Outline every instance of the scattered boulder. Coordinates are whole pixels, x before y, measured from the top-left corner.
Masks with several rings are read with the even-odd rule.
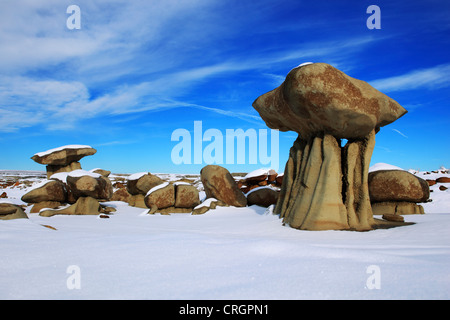
[[[247,200],[244,194],[238,187],[234,179],[228,170],[218,165],[208,165],[201,169],[201,179],[207,198],[215,198],[229,205],[239,207],[245,207],[247,204]]]
[[[110,200],[113,194],[113,190],[112,185],[109,179],[104,177],[99,174],[86,171],[82,170],[75,170],[68,174],[66,181],[75,199],[77,199],[80,197],[91,197],[97,199],[104,200]]]
[[[37,203],[47,201],[65,202],[67,198],[67,193],[64,185],[65,184],[58,180],[45,180],[44,182],[40,183],[34,187],[32,189],[22,196],[21,200],[28,203]]]
[[[369,172],[369,179],[368,181],[370,198],[371,202],[400,201],[404,201],[416,203],[425,202],[427,201],[430,195],[429,188],[429,184],[424,180],[406,171],[400,170],[381,170],[377,171]]]
[[[404,220],[403,216],[395,214],[383,214],[381,218],[387,221],[400,222],[404,222]]]
[[[21,207],[12,203],[3,201],[2,199],[2,202],[0,202],[0,220],[5,220],[20,219],[24,218],[27,219],[28,217],[27,215]]]
[[[147,172],[137,173],[133,174],[128,177],[127,185],[126,187],[128,192],[133,195],[141,194],[146,195],[149,190],[158,185],[163,183],[164,181],[158,177]]]
[[[80,170],[81,168],[81,164],[78,162],[73,162],[65,166],[52,165],[48,165],[46,166],[47,174],[47,178],[50,179],[52,175],[59,173],[70,172],[76,170]]]
[[[122,187],[114,192],[110,200],[113,201],[121,201],[129,203],[130,199],[132,196],[127,190],[126,187]]]
[[[65,215],[97,215],[101,213],[101,208],[100,204],[97,199],[87,196],[89,197],[81,197],[77,199],[76,203],[64,208],[60,209],[45,209],[41,210],[39,214],[40,216],[49,217],[60,214]]]
[[[169,207],[174,206],[175,202],[175,189],[174,185],[168,182],[163,183],[158,185],[149,190],[146,195],[144,199],[145,203],[147,207],[152,209],[156,208],[159,209],[163,209]]]
[[[0,199],[5,198],[7,198],[8,197],[6,192],[4,192],[0,195]]]
[[[439,185],[439,190],[442,191],[444,191],[448,189],[446,186],[442,185],[440,187]]]
[[[175,202],[174,206],[178,208],[193,208],[200,204],[199,193],[198,189],[194,186],[186,183],[174,182],[175,190]]]
[[[436,180],[426,179],[427,182],[429,186],[432,186],[436,184]]]
[[[248,193],[246,194],[247,200],[247,204],[250,205],[256,205],[264,207],[268,207],[273,204],[276,204],[279,196],[279,191],[277,191],[270,187],[259,187],[252,190]]]
[[[439,183],[450,183],[450,177],[438,177],[440,178],[436,179],[436,182]]]

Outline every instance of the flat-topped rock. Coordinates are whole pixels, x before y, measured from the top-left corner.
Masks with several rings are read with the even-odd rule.
[[[48,165],[66,166],[74,162],[76,162],[83,158],[83,157],[95,154],[97,150],[89,146],[85,145],[67,145],[37,153],[30,158],[39,164]]]

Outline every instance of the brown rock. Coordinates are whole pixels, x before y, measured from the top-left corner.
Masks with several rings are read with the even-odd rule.
[[[284,174],[279,174],[279,176],[278,174],[276,178],[275,182],[276,180],[276,185],[281,186],[283,181]]]
[[[261,187],[253,190],[249,193],[246,195],[247,199],[247,204],[250,205],[256,205],[264,207],[268,207],[273,204],[276,204],[277,201],[279,196],[279,192],[269,187]]]
[[[41,210],[45,208],[56,209],[63,204],[59,203],[61,202],[53,201],[41,201],[43,202],[35,203],[33,206],[30,211],[30,213],[39,213],[40,211]]]
[[[241,190],[237,188],[237,184],[228,170],[220,166],[214,165],[208,165],[201,169],[201,178],[207,198],[215,198],[222,201],[227,204],[233,206],[239,207],[243,207],[247,205],[247,200],[245,196]]]
[[[74,162],[78,161],[82,158],[86,156],[92,155],[96,153],[96,149],[89,146],[68,145],[43,152],[35,154],[31,159],[40,164],[51,165],[66,166]]]
[[[120,201],[127,202],[127,204],[130,200],[131,195],[132,196],[127,190],[125,187],[124,187],[115,191],[112,196],[110,200],[113,201]]]
[[[27,219],[28,217],[27,215],[20,206],[10,203],[4,202],[0,202],[0,220],[6,220],[19,219],[23,218]]]
[[[145,195],[148,191],[154,187],[163,183],[164,181],[158,177],[150,173],[146,173],[141,175],[137,174],[130,176],[127,182],[127,190],[131,195],[141,194]]]
[[[39,214],[40,216],[49,217],[60,214],[63,215],[97,215],[101,213],[101,207],[99,201],[91,197],[81,197],[77,199],[76,203],[68,207],[60,209],[41,210]]]
[[[450,177],[441,177],[435,180],[437,181],[435,182],[440,183],[450,183]]]
[[[104,177],[108,177],[111,173],[111,171],[106,170],[98,168],[96,169],[91,170],[91,172],[99,174],[103,176]]]
[[[64,172],[71,172],[75,170],[80,170],[81,168],[81,166],[79,162],[73,162],[67,165],[48,165],[46,166],[47,174],[47,178],[50,179],[52,175],[57,173]]]
[[[198,189],[195,187],[191,185],[179,184],[175,184],[175,207],[182,208],[193,208],[199,204],[200,204],[199,193]]]
[[[152,206],[156,206],[159,209],[163,209],[169,207],[174,206],[175,202],[175,189],[173,184],[166,182],[149,190],[144,199],[145,203],[148,208],[152,208]]]
[[[69,187],[73,195],[76,199],[80,197],[91,197],[96,199],[107,200],[111,199],[113,194],[113,190],[112,185],[109,179],[102,176],[98,174],[91,173],[83,170],[77,170],[72,172],[68,175],[66,180]]]
[[[424,214],[424,208],[420,205],[415,204],[417,203],[407,202],[400,202],[390,201],[388,202],[382,202],[372,203],[372,210],[374,215],[393,214],[397,215],[418,214]]]
[[[444,191],[448,189],[446,186],[441,185],[440,187],[439,185],[439,190]]]
[[[143,208],[151,208],[147,206],[145,202],[145,196],[142,194],[138,194],[136,195],[131,195],[128,200],[129,205],[134,207]]]
[[[214,209],[218,206],[227,206],[227,204],[220,200],[213,198],[208,198],[202,203],[195,207],[192,212],[192,215],[198,215],[203,214],[210,210],[210,209]]]
[[[3,192],[0,196],[0,198],[7,198],[8,197],[6,192]]]
[[[368,183],[371,202],[397,201],[420,202],[426,202],[430,195],[428,182],[406,171],[398,170],[380,170],[369,173],[369,178]]]
[[[50,201],[65,202],[67,197],[67,193],[63,183],[58,180],[47,180],[42,183],[33,189],[22,196],[21,200],[28,203],[37,203],[45,201]]]
[[[396,214],[385,214],[381,216],[384,220],[396,222],[404,222],[404,217]]]
[[[426,180],[429,186],[432,186],[436,184],[436,180],[432,180],[428,179]]]

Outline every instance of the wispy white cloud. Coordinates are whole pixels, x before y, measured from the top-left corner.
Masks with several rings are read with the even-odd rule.
[[[396,76],[370,81],[370,84],[379,90],[387,92],[411,90],[420,88],[435,89],[450,86],[450,64],[443,64],[432,67],[423,69],[414,70],[402,75]]]
[[[391,129],[395,132],[396,132],[405,138],[408,138],[408,136],[407,136],[403,133],[400,131],[396,129]]]

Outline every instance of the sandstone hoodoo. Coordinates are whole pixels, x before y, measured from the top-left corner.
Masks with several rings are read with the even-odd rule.
[[[363,81],[352,78],[330,65],[323,63],[315,63],[297,67],[290,71],[285,80],[279,87],[257,98],[252,105],[270,128],[285,131],[294,131],[298,133],[298,137],[291,149],[286,165],[280,194],[274,213],[279,214],[285,223],[294,228],[310,230],[372,230],[378,222],[374,221],[368,190],[368,170],[375,142],[375,135],[381,127],[390,124],[408,112],[395,101]],[[347,145],[342,146],[342,139],[348,139]]]

